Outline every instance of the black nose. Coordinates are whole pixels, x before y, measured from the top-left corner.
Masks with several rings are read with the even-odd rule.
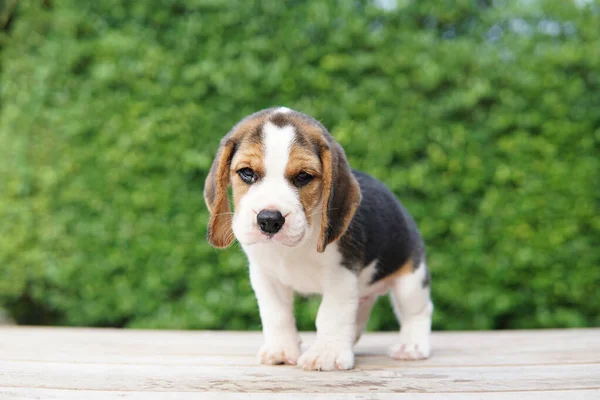
[[[281,229],[285,222],[285,218],[283,216],[279,211],[271,210],[263,210],[258,213],[257,218],[257,222],[262,232],[270,234],[275,234]]]

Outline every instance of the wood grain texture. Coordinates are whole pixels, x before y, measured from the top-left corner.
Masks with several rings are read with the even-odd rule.
[[[434,354],[430,360],[412,362],[389,360],[384,354],[397,337],[392,333],[367,333],[356,346],[357,369],[345,372],[306,372],[290,366],[261,366],[256,363],[255,355],[263,339],[259,332],[153,331],[103,329],[0,327],[0,399],[73,399],[78,398],[177,399],[206,398],[322,398],[392,399],[403,397],[430,399],[528,398],[535,399],[581,398],[600,399],[600,329],[480,332],[442,332],[433,334]],[[314,339],[314,333],[302,334],[306,348]]]

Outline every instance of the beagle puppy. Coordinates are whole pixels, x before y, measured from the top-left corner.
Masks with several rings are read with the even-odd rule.
[[[209,210],[208,240],[216,248],[226,248],[237,238],[248,258],[251,283],[258,301],[265,343],[259,352],[259,361],[264,364],[296,364],[306,370],[346,370],[354,367],[353,346],[360,338],[378,296],[390,292],[395,314],[401,322],[401,330],[396,344],[388,351],[391,358],[405,360],[425,359],[430,355],[430,334],[433,306],[430,297],[430,277],[426,264],[424,244],[415,222],[391,192],[372,176],[350,169],[343,150],[322,124],[307,115],[282,107],[261,110],[243,119],[223,138],[205,183],[204,197]],[[302,355],[293,310],[294,292],[323,295],[316,321],[317,334],[315,343]],[[234,213],[230,208],[227,190],[232,186]]]

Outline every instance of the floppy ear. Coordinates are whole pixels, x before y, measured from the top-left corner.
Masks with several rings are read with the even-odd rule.
[[[322,146],[321,157],[323,168],[322,220],[317,248],[317,252],[323,252],[328,244],[333,242],[343,235],[352,219],[361,200],[361,194],[359,185],[352,173],[341,146],[333,140],[327,145]]]
[[[205,182],[204,194],[204,198],[210,213],[210,217],[208,225],[208,240],[211,245],[218,248],[225,248],[233,243],[234,237],[232,230],[232,213],[229,205],[227,189],[229,184],[230,165],[235,145],[233,140],[226,138],[222,141]]]

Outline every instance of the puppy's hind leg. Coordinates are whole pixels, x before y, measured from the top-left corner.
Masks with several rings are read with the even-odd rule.
[[[397,276],[391,284],[391,299],[395,313],[401,325],[399,342],[390,348],[389,354],[390,358],[405,360],[415,360],[428,358],[431,351],[430,343],[431,321],[433,310],[433,305],[430,299],[430,276],[423,258],[414,270]]]
[[[357,313],[356,322],[356,332],[354,342],[355,345],[362,335],[362,334],[366,328],[372,309],[377,300],[378,296],[376,295],[371,295],[360,299]]]

